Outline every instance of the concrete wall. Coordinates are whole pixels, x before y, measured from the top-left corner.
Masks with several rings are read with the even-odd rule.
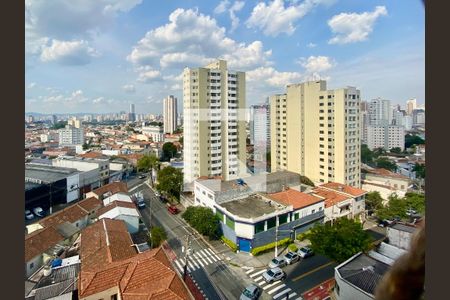
[[[28,278],[34,273],[42,266],[43,266],[43,255],[41,254],[28,261],[29,262],[25,262],[25,274],[26,278]]]
[[[220,222],[221,227],[223,234],[226,238],[230,240],[234,243],[236,244],[237,242],[236,234],[234,230],[233,230],[225,224],[222,222]]]
[[[412,233],[404,231],[389,227],[387,227],[387,236],[389,240],[389,244],[393,245],[400,248],[407,250],[409,249],[412,235]]]

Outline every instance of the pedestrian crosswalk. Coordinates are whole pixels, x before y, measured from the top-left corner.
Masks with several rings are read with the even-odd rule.
[[[208,265],[212,264],[221,260],[219,256],[215,252],[209,248],[204,248],[206,249],[197,250],[190,254],[188,260],[188,272],[192,272],[198,269],[203,268]],[[176,267],[181,274],[183,273],[185,265],[185,260],[183,256],[174,260]]]
[[[268,270],[265,269],[250,269],[245,272],[254,282],[254,283],[260,287],[275,300],[292,299],[301,300],[302,298],[282,281],[276,281],[272,283],[268,284],[263,278],[262,274]]]

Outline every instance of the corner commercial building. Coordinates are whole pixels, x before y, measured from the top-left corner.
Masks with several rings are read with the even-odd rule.
[[[357,187],[360,187],[360,111],[360,91],[353,87],[344,88],[333,90],[327,90],[326,81],[320,80],[288,85],[286,93],[270,96],[271,140],[271,171],[286,170],[306,176],[313,181],[322,183],[335,182]]]
[[[246,152],[245,154],[246,137],[244,111],[246,104],[246,93],[245,72],[231,71],[227,69],[227,62],[223,60],[218,60],[206,66],[198,68],[185,68],[183,75],[184,140],[184,183],[191,183],[200,176],[221,176],[224,180],[237,179],[245,172]]]

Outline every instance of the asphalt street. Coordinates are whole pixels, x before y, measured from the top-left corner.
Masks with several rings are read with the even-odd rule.
[[[184,222],[179,215],[173,215],[168,212],[166,204],[160,202],[151,189],[145,184],[133,188],[131,193],[142,191],[147,205],[148,206],[140,211],[144,222],[149,228],[149,224],[163,227],[167,233],[168,237],[168,243],[177,256],[175,263],[176,268],[182,273],[185,254],[181,249],[186,248],[187,236],[190,236],[192,254],[189,259],[189,269],[194,278],[208,299],[238,299],[245,286],[228,266],[216,252],[206,243]]]

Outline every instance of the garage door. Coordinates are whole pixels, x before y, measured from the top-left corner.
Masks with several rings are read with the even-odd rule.
[[[251,241],[246,239],[239,239],[239,250],[245,252],[250,252],[251,248]]]

